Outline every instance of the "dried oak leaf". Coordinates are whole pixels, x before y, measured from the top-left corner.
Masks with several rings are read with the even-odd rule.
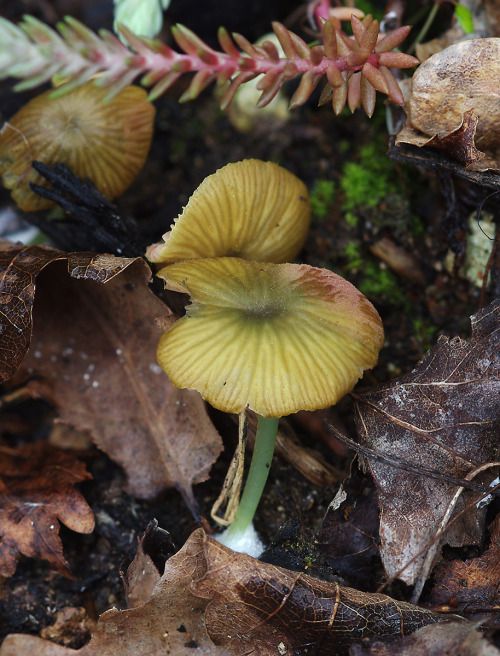
[[[6,637],[0,649],[0,656],[18,656],[23,653],[32,656],[135,656],[143,654],[149,656],[194,656],[229,656],[230,652],[221,647],[214,645],[207,635],[203,620],[207,601],[193,594],[190,589],[191,582],[205,576],[207,566],[204,550],[203,532],[199,528],[178,553],[168,559],[163,576],[154,588],[150,599],[138,607],[121,611],[112,608],[100,617],[90,642],[79,650],[70,649],[29,635],[13,634]]]
[[[8,577],[14,574],[20,555],[47,560],[49,566],[65,576],[71,577],[69,566],[63,555],[62,544],[59,535],[59,521],[78,533],[91,533],[94,528],[94,515],[80,492],[75,489],[75,484],[91,478],[84,465],[73,456],[42,442],[37,442],[13,449],[0,445],[0,576]]]
[[[175,388],[156,363],[156,346],[170,315],[168,308],[147,288],[152,272],[143,260],[85,253],[66,253],[45,247],[25,247],[6,243],[0,254],[0,301],[2,308],[0,343],[4,377],[11,375],[24,357],[30,341],[32,327],[31,323],[36,279],[35,320],[31,347],[16,378],[31,377],[29,388],[33,394],[47,398],[57,405],[61,419],[78,429],[90,433],[95,443],[126,471],[130,493],[141,498],[151,498],[172,485],[180,490],[192,511],[198,512],[191,485],[206,479],[211,466],[221,451],[221,440],[207,415],[204,403],[197,393]]]
[[[462,123],[455,129],[440,136],[437,134],[431,137],[425,136],[407,125],[401,130],[396,139],[396,143],[407,143],[418,146],[429,146],[441,150],[467,167],[475,163],[480,161],[485,157],[485,153],[480,151],[476,148],[474,140],[479,119],[471,109],[463,114]],[[493,168],[490,164],[487,169]]]
[[[500,302],[498,300],[472,317],[472,335],[470,340],[442,337],[411,373],[356,396],[356,422],[360,443],[378,453],[415,468],[426,468],[441,477],[465,477],[482,465],[498,459],[497,452],[500,422]],[[378,492],[380,512],[381,557],[388,577],[397,576],[408,583],[414,583],[422,570],[426,551],[432,543],[452,501],[456,502],[452,519],[467,507],[467,511],[451,524],[441,540],[455,546],[477,543],[483,535],[484,509],[475,505],[484,493],[469,490],[456,498],[457,484],[430,476],[425,472],[413,473],[374,458],[368,458],[366,462],[372,473]],[[490,468],[473,481],[487,485],[496,477]]]
[[[446,624],[439,624],[423,627],[411,635],[386,642],[376,642],[368,647],[355,646],[349,656],[422,656],[443,656],[447,655],[462,656],[500,656],[500,651],[485,640],[474,624],[453,622]]]
[[[210,639],[236,656],[251,654],[265,655],[313,653],[317,656],[346,656],[351,646],[365,638],[408,634],[425,625],[448,620],[444,616],[380,594],[369,594],[258,561],[245,554],[233,552],[207,536],[200,529],[191,536],[190,541],[202,541],[206,563],[206,574],[194,580],[190,588],[195,594],[210,600],[205,612],[205,625]]]
[[[436,569],[433,579],[433,587],[429,599],[425,600],[434,605],[449,605],[468,613],[487,613],[489,609],[500,607],[500,517],[499,515],[489,528],[490,536],[490,543],[486,551],[478,557],[465,560],[455,560],[440,564]]]

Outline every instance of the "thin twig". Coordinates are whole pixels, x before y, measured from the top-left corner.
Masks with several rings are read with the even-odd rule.
[[[326,422],[327,429],[330,430],[337,439],[359,453],[369,458],[387,463],[395,468],[422,475],[468,489],[475,490],[487,494],[491,494],[500,496],[500,490],[491,489],[479,484],[474,483],[465,479],[451,476],[429,468],[413,465],[409,463],[398,460],[396,458],[361,445],[343,434],[333,426]]]

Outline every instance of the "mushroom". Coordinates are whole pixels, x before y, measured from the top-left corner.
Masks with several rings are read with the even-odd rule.
[[[352,284],[330,271],[305,265],[265,263],[225,257],[184,261],[163,268],[158,273],[169,289],[190,294],[192,303],[184,317],[172,325],[161,337],[157,352],[158,361],[176,387],[195,389],[214,407],[225,412],[240,413],[249,407],[259,415],[254,453],[246,485],[235,519],[222,538],[225,544],[237,549],[253,529],[252,521],[265,484],[274,448],[279,417],[303,410],[313,410],[330,406],[350,391],[366,369],[374,366],[383,343],[383,330],[380,318],[374,307]]]
[[[0,172],[5,187],[12,190],[12,197],[23,211],[35,211],[52,207],[54,202],[43,198],[30,189],[29,183],[44,185],[44,179],[31,167],[32,161],[37,160],[46,164],[63,163],[76,175],[81,178],[88,177],[103,194],[111,200],[120,195],[134,180],[144,164],[151,143],[155,111],[144,90],[134,86],[127,87],[111,100],[104,101],[109,90],[98,88],[91,82],[55,98],[52,89],[32,99],[0,129]]]
[[[147,252],[148,259],[154,263],[165,264],[201,257],[205,258],[227,256],[257,261],[284,262],[291,260],[298,254],[305,240],[310,225],[310,204],[307,189],[302,181],[285,169],[273,163],[252,159],[228,164],[205,179],[192,195],[182,213],[163,237],[164,242],[150,246]]]

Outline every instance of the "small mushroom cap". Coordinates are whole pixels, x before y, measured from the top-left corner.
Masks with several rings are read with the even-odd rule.
[[[148,153],[152,137],[155,108],[147,100],[147,93],[139,87],[129,86],[108,102],[102,102],[109,90],[98,88],[91,82],[56,98],[51,97],[53,90],[47,91],[28,102],[17,114],[4,124],[0,132],[0,172],[5,187],[12,190],[12,197],[23,211],[34,211],[51,207],[54,203],[41,197],[30,189],[29,182],[47,186],[46,181],[31,166],[32,160],[39,160],[46,164],[63,163],[76,175],[81,178],[88,177],[105,196],[112,199],[120,195],[134,180],[143,166]]]
[[[176,387],[197,389],[211,405],[225,412],[237,413],[248,407],[264,417],[278,417],[302,410],[314,410],[332,405],[352,389],[364,370],[374,366],[384,339],[381,320],[373,305],[350,283],[330,271],[305,265],[260,263],[236,258],[186,260],[166,267],[159,272],[169,289],[190,293],[192,302],[185,316],[174,324],[160,339],[157,354],[158,361]]]
[[[194,192],[182,213],[163,237],[164,242],[150,246],[146,255],[152,262],[167,264],[194,258],[237,257],[255,261],[284,262],[291,260],[298,254],[305,240],[310,224],[310,204],[307,189],[301,180],[285,169],[271,162],[249,159],[227,165],[206,178]]]

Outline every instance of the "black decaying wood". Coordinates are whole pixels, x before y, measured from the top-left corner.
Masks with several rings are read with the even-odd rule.
[[[27,214],[26,219],[47,234],[58,248],[68,251],[109,252],[116,255],[128,257],[140,256],[144,254],[146,244],[136,224],[131,220],[120,215],[117,208],[100,192],[88,178],[83,181],[78,178],[63,164],[48,165],[35,161],[32,166],[52,184],[51,189],[30,183],[32,189],[43,197],[57,202],[68,215],[62,219],[49,219],[36,214]]]

